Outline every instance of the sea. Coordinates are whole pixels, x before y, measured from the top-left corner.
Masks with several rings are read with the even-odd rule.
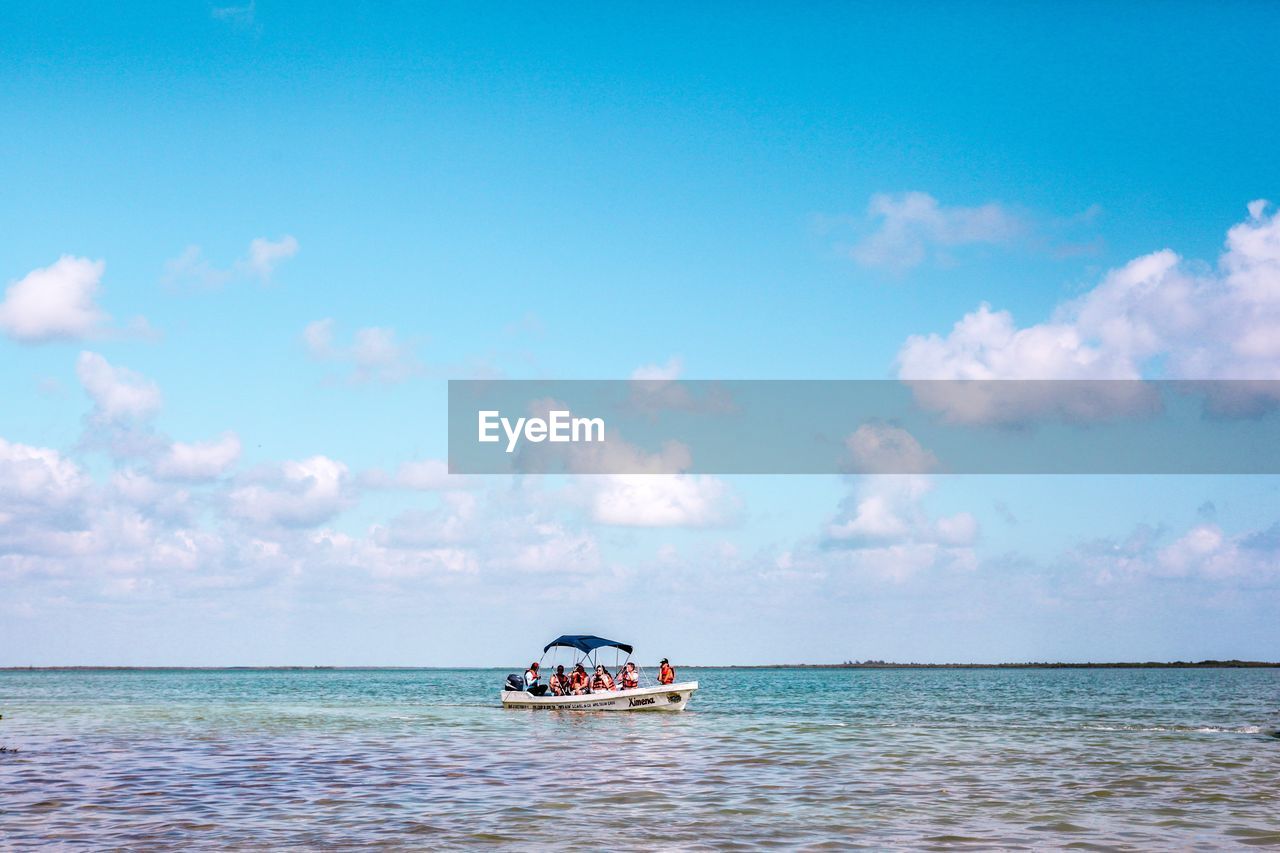
[[[679,669],[679,679],[700,682],[687,712],[672,714],[504,710],[498,700],[506,669],[0,671],[0,849],[451,849],[913,849],[1216,850],[1280,844],[1280,669]]]

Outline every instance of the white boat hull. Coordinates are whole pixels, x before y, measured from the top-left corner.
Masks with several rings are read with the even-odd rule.
[[[501,691],[501,700],[504,708],[525,708],[551,710],[632,711],[681,711],[685,709],[693,693],[698,687],[698,681],[687,682],[573,696],[535,696],[523,691]]]

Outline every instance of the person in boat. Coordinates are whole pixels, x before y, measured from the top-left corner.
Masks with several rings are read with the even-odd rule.
[[[616,689],[614,680],[603,665],[597,665],[594,676],[591,682],[591,692],[612,691]]]
[[[582,664],[578,663],[574,668],[569,680],[570,688],[571,695],[582,695],[588,693],[590,688],[590,680]]]
[[[533,662],[525,673],[524,678],[526,691],[533,695],[544,695],[547,690],[547,686],[539,683],[540,678],[538,662]]]
[[[550,688],[553,695],[560,696],[569,695],[571,689],[570,684],[570,678],[565,674],[563,665],[558,665],[555,673],[551,676],[550,683]]]
[[[634,662],[628,661],[625,666],[619,673],[617,681],[621,689],[625,690],[639,688],[639,682],[638,673]]]
[[[658,678],[659,684],[667,685],[675,682],[675,672],[665,657],[660,661],[660,668]]]

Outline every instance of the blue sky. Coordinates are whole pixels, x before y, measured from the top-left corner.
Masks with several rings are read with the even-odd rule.
[[[265,1],[238,7],[195,3],[9,6],[0,12],[0,255],[0,394],[0,663],[507,663],[556,633],[581,630],[632,637],[644,650],[703,663],[860,658],[972,659],[1280,656],[1277,492],[1275,478],[930,478],[913,485],[814,477],[685,479],[654,491],[601,482],[448,481],[431,472],[445,452],[445,380],[450,377],[625,378],[647,366],[692,378],[882,378],[907,369],[997,376],[1170,375],[1280,378],[1280,277],[1274,208],[1247,204],[1280,197],[1273,38],[1280,16],[1273,4],[820,5],[434,9],[412,4],[320,6]],[[1010,336],[984,326],[968,344],[951,331],[984,304],[1008,313]],[[894,522],[853,543],[832,532],[878,520]],[[1132,266],[1166,248],[1179,257],[1154,273]]]

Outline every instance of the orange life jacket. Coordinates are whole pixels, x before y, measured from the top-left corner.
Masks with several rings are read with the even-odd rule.
[[[571,689],[575,690],[583,688],[587,686],[589,680],[586,674],[574,671],[570,678],[570,683]]]
[[[623,689],[629,689],[639,687],[638,677],[634,670],[624,670],[621,677]]]
[[[614,690],[614,684],[610,675],[607,672],[602,675],[596,675],[592,681],[592,690]]]
[[[675,672],[673,668],[664,664],[661,668],[659,676],[659,684],[670,684],[675,682]]]

